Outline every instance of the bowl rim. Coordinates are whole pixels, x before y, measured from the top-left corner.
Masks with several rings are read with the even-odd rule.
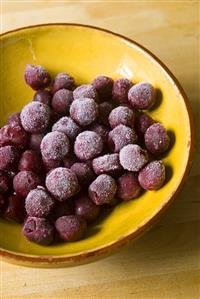
[[[161,216],[174,201],[176,197],[182,188],[191,170],[195,147],[195,126],[192,111],[189,100],[184,90],[177,79],[163,62],[159,58],[146,48],[133,40],[121,34],[97,26],[75,23],[54,23],[45,23],[26,26],[7,31],[0,34],[0,39],[13,33],[34,28],[43,27],[63,26],[68,27],[68,26],[93,29],[120,38],[137,47],[141,51],[146,54],[152,59],[159,64],[171,80],[179,92],[185,104],[189,119],[190,133],[190,143],[188,144],[189,150],[188,158],[184,173],[183,172],[182,178],[178,186],[168,199],[159,209],[156,213],[132,232],[130,232],[126,235],[108,244],[99,247],[95,249],[80,253],[64,255],[59,256],[55,255],[35,255],[16,253],[10,250],[0,248],[0,254],[6,261],[14,263],[28,265],[44,267],[46,266],[50,267],[56,265],[60,266],[60,264],[67,266],[78,264],[88,263],[106,256],[112,253],[127,243],[131,240],[135,239],[141,235],[157,222]]]

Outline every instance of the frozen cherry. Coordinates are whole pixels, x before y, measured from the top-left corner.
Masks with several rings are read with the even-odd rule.
[[[21,122],[24,129],[26,131],[29,133],[40,133],[44,132],[47,128],[49,124],[50,118],[50,111],[49,107],[45,104],[38,102],[34,101],[26,105],[22,110],[20,115],[21,119]]]
[[[31,134],[29,140],[29,148],[33,150],[40,151],[40,148],[41,142],[45,135],[46,134],[43,133],[39,134]]]
[[[142,189],[138,181],[138,175],[135,173],[128,172],[124,174],[119,178],[117,183],[118,187],[117,196],[121,199],[126,200],[130,200],[134,198],[138,197],[141,192]]]
[[[99,106],[99,110],[98,123],[106,126],[109,126],[109,122],[108,119],[109,115],[113,108],[112,104],[108,102],[105,101],[105,102],[100,103]]]
[[[8,192],[12,185],[11,182],[11,178],[8,173],[5,172],[0,170],[0,194],[3,194]]]
[[[113,83],[113,79],[112,79],[109,77],[102,75],[98,76],[92,81],[93,88],[94,87],[97,92],[99,97],[101,100],[104,99],[111,98],[112,94]]]
[[[145,138],[145,144],[148,151],[153,154],[160,154],[165,152],[168,148],[170,143],[170,139],[165,128],[160,123],[156,123],[152,125],[146,130],[144,138]]]
[[[94,87],[90,84],[85,84],[78,86],[73,92],[73,96],[75,100],[82,98],[89,98],[95,100],[95,101],[98,100],[98,96],[97,92]]]
[[[122,168],[119,161],[119,154],[107,154],[102,156],[101,156],[94,159],[92,164],[93,166],[94,171],[97,175],[105,173],[107,174],[114,175],[118,174],[121,172]]]
[[[23,233],[24,235],[28,240],[41,245],[48,245],[52,243],[54,238],[54,227],[50,224],[48,220],[44,218],[32,217],[28,217],[25,222],[23,228]]]
[[[46,180],[46,186],[49,192],[59,201],[63,201],[75,195],[79,190],[79,185],[77,177],[75,173],[71,170],[66,168],[60,167],[55,169],[54,169],[47,175]]]
[[[22,171],[24,170],[31,171],[38,173],[40,173],[42,169],[42,161],[38,153],[32,150],[26,150],[21,156],[18,167],[19,170]]]
[[[80,216],[85,219],[88,223],[90,223],[96,220],[99,215],[100,211],[100,206],[98,206],[91,201],[88,197],[89,196],[79,196],[75,201],[75,211],[76,215]]]
[[[89,127],[90,131],[94,131],[96,133],[100,136],[101,136],[102,140],[104,143],[105,145],[107,142],[109,130],[109,128],[103,125],[96,123],[95,123],[93,124]]]
[[[137,117],[136,124],[136,130],[139,136],[143,136],[148,128],[154,123],[154,120],[148,115],[144,113],[142,113]]]
[[[63,160],[64,166],[67,168],[71,168],[72,165],[77,162],[77,158],[73,152],[72,154],[71,154]]]
[[[69,112],[69,109],[71,104],[73,100],[73,92],[69,90],[65,89],[59,89],[58,91],[54,93],[52,100],[51,107],[52,105],[53,110],[60,114],[65,115]]]
[[[50,91],[48,90],[38,90],[35,94],[33,98],[33,100],[44,104],[49,105],[51,104],[52,95]]]
[[[113,100],[114,100],[119,103],[127,103],[128,101],[128,92],[129,90],[132,86],[132,82],[129,80],[125,78],[121,78],[117,80],[115,80],[113,85],[112,96]]]
[[[61,160],[65,158],[68,154],[70,149],[69,139],[68,138],[64,133],[56,131],[46,134],[41,143],[41,153],[44,158],[50,160]]]
[[[27,134],[22,127],[13,122],[12,124],[6,125],[0,129],[0,146],[11,145],[17,146],[18,148],[23,149],[25,148],[28,140],[28,138]]]
[[[25,72],[24,77],[26,82],[32,89],[37,90],[43,89],[47,87],[50,83],[51,82],[51,78],[48,72],[41,66],[39,66],[27,64],[25,70]]]
[[[165,180],[165,167],[162,161],[153,161],[149,163],[141,170],[140,170],[138,178],[139,180],[139,182],[142,187],[143,188],[147,190],[156,190],[160,188],[163,184]]]
[[[63,161],[61,160],[57,160],[45,159],[43,156],[42,159],[45,170],[47,173],[53,169],[60,167],[64,166],[63,165]]]
[[[153,86],[149,83],[144,82],[136,84],[135,85],[131,87],[128,93],[128,99],[132,106],[137,109],[150,109],[153,105],[155,102],[155,90]]]
[[[111,128],[115,128],[117,126],[121,124],[129,127],[133,127],[134,125],[135,117],[135,113],[129,108],[125,106],[119,106],[112,110],[109,116],[109,123],[111,127]]]
[[[71,170],[75,173],[81,186],[87,186],[91,183],[94,178],[94,173],[93,171],[87,163],[80,162],[78,163],[79,162],[75,163],[71,166]]]
[[[81,99],[74,100],[71,105],[70,110],[70,114],[71,118],[81,126],[87,126],[89,125],[97,119],[98,115],[98,106],[93,99],[87,98],[79,98]]]
[[[117,186],[115,180],[110,176],[106,174],[101,174],[93,181],[89,187],[89,191],[88,189],[90,199],[97,205],[109,204],[112,201],[117,190]]]
[[[60,217],[69,215],[73,214],[73,205],[72,201],[68,200],[66,201],[60,202],[56,202],[50,216],[50,220],[51,219],[54,221]]]
[[[103,148],[103,143],[102,139],[99,134],[96,133],[92,131],[85,131],[81,133],[80,133],[76,138],[74,146],[74,151],[77,157],[81,160],[88,160],[93,158],[101,153]]]
[[[76,124],[74,120],[70,117],[69,117],[66,116],[61,118],[53,125],[52,130],[53,131],[58,131],[64,133],[72,140],[74,140],[79,133],[81,132],[81,128]]]
[[[113,129],[113,130],[109,132],[108,137],[108,144],[112,152],[118,152],[125,146],[129,144],[132,144],[137,142],[137,136],[134,130],[124,125],[118,125],[118,126]]]
[[[8,124],[12,124],[16,125],[21,126],[20,112],[15,112],[11,114],[8,119]]]
[[[54,205],[54,201],[53,199],[47,191],[42,187],[37,187],[37,188],[30,191],[25,200],[25,207],[26,211],[29,216],[40,217],[47,217],[50,213]]]
[[[13,187],[16,193],[20,196],[24,198],[27,196],[30,191],[34,189],[39,185],[41,185],[41,180],[39,176],[33,172],[31,171],[21,171],[14,177],[13,182]]]
[[[14,194],[15,195],[11,195],[8,199],[8,205],[4,213],[4,217],[8,220],[16,222],[21,223],[23,222],[26,214],[24,204],[24,199],[22,198],[18,195]]]
[[[139,171],[148,161],[148,156],[147,151],[142,149],[139,145],[135,144],[129,144],[121,149],[119,156],[120,160],[120,162],[123,168],[130,171]]]
[[[54,93],[59,90],[62,89],[67,89],[72,90],[74,88],[75,84],[74,80],[69,74],[62,72],[64,73],[61,73],[57,74],[54,80],[52,89],[53,93]]]
[[[19,158],[19,153],[16,147],[7,145],[9,146],[0,147],[0,170],[12,170],[16,168],[18,164]]]
[[[83,238],[86,233],[87,228],[87,224],[85,220],[82,218],[76,215],[69,215],[67,216],[63,216],[57,219],[55,223],[55,226],[60,238],[65,241],[77,241]]]

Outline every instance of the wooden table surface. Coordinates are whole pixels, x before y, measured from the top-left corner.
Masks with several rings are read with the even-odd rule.
[[[107,3],[100,1],[93,2],[85,1],[18,1],[3,0],[1,4],[1,30],[4,31],[31,24],[50,22],[72,22],[90,24],[106,28],[123,34],[141,43],[157,55],[171,70],[179,80],[189,97],[194,113],[198,135],[196,156],[192,171],[187,183],[175,203],[166,213],[160,222],[150,231],[137,241],[131,243],[112,256],[94,263],[74,268],[58,269],[35,269],[15,266],[1,261],[1,298],[67,298],[71,299],[94,298],[105,298],[170,299],[195,299],[200,298],[200,169],[200,133],[200,112],[199,35],[199,1],[107,1]]]

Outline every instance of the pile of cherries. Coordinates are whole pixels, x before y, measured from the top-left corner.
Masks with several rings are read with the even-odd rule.
[[[88,224],[96,220],[105,206],[114,205],[121,201],[128,201],[140,196],[142,190],[157,190],[163,185],[165,178],[165,167],[158,157],[168,149],[170,142],[169,137],[164,127],[141,110],[149,110],[155,103],[155,88],[149,83],[143,83],[134,84],[126,78],[121,78],[115,81],[106,76],[99,76],[93,80],[91,84],[76,86],[73,78],[66,73],[59,73],[52,81],[49,73],[41,66],[27,65],[25,71],[25,82],[36,91],[32,102],[23,107],[20,113],[11,114],[6,125],[0,129],[0,215],[9,220],[23,223],[23,234],[29,240],[42,245],[50,245],[54,240],[75,241],[85,237]]]

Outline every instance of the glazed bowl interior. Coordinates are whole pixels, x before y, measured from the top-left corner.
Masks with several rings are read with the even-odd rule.
[[[78,84],[89,82],[99,74],[104,74],[113,78],[126,77],[134,82],[147,81],[153,84],[157,91],[157,104],[150,114],[154,119],[162,123],[171,134],[173,141],[170,151],[162,158],[167,168],[167,179],[165,185],[158,191],[145,192],[137,199],[122,203],[115,207],[104,217],[90,228],[86,239],[72,243],[65,243],[49,246],[40,246],[26,240],[21,233],[21,225],[11,223],[0,219],[0,241],[1,253],[12,261],[25,264],[44,265],[69,265],[87,261],[91,258],[96,258],[103,253],[109,253],[114,248],[119,246],[148,228],[165,208],[172,201],[175,194],[180,187],[187,172],[191,161],[191,142],[193,138],[191,130],[191,118],[188,112],[188,104],[178,84],[168,71],[154,56],[134,42],[112,33],[91,27],[66,24],[56,24],[31,27],[8,33],[2,36],[0,48],[1,53],[0,70],[0,127],[6,122],[7,118],[11,112],[18,111],[33,98],[33,91],[25,85],[23,78],[24,67],[27,63],[41,65],[48,69],[52,75],[62,71],[67,72],[73,76]]]

